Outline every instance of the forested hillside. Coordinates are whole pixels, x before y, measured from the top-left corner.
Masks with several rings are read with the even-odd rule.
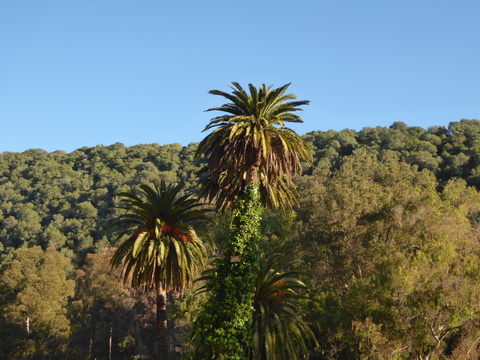
[[[292,213],[282,214],[264,211],[262,225],[262,249],[279,253],[287,260],[301,260],[311,278],[306,279],[313,289],[314,303],[304,302],[304,315],[318,338],[319,346],[310,345],[313,359],[453,358],[478,358],[480,333],[480,244],[479,240],[480,198],[480,120],[461,120],[446,127],[438,126],[426,129],[397,122],[388,127],[308,133],[302,137],[310,146],[314,159],[296,180],[300,201]],[[198,185],[198,173],[205,161],[193,159],[198,144],[142,145],[127,147],[119,143],[110,146],[85,147],[69,153],[59,151],[51,153],[38,149],[17,153],[4,152],[0,159],[0,358],[119,358],[126,359],[151,358],[153,353],[152,314],[153,301],[149,294],[123,286],[118,272],[112,271],[108,262],[115,232],[105,233],[107,226],[118,213],[116,193],[137,190],[139,184],[184,182],[187,190],[195,192]],[[177,303],[172,345],[182,345],[182,354],[188,349],[187,335],[199,300],[188,291]],[[216,216],[217,223],[212,229],[214,239],[220,249],[227,216]]]

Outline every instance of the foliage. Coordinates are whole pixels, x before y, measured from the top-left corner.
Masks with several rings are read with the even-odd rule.
[[[353,359],[363,358],[376,359],[388,358],[394,355],[398,358],[443,358],[457,349],[459,342],[465,341],[473,346],[472,340],[480,335],[472,325],[478,320],[478,306],[480,267],[480,251],[475,219],[478,214],[479,194],[458,183],[449,183],[441,195],[436,191],[437,183],[430,171],[420,171],[389,156],[379,161],[362,149],[345,160],[338,170],[304,179],[299,229],[300,246],[299,250],[313,277],[315,286],[320,293],[321,309],[311,317],[320,323],[320,343],[324,358]]]
[[[118,143],[110,146],[85,147],[69,153],[60,151],[49,153],[39,149],[34,149],[19,153],[0,153],[0,237],[3,248],[0,254],[0,259],[9,257],[11,252],[18,247],[40,245],[44,248],[51,246],[72,258],[75,263],[81,263],[87,253],[112,245],[115,233],[105,237],[105,228],[119,212],[111,209],[118,203],[114,196],[120,192],[130,192],[141,183],[150,184],[157,183],[161,180],[181,181],[186,184],[185,191],[192,191],[196,189],[196,173],[200,168],[201,160],[192,160],[197,146],[195,143],[185,147],[175,144],[161,146],[157,144],[141,145],[126,147],[122,144]]]
[[[81,264],[86,254],[113,244],[114,233],[105,237],[105,228],[119,213],[111,208],[119,202],[114,196],[120,192],[132,192],[140,183],[151,184],[158,183],[162,178],[168,182],[182,182],[186,184],[185,191],[197,191],[197,173],[206,162],[203,158],[193,159],[199,145],[193,144],[183,147],[178,144],[164,145],[150,144],[127,147],[118,143],[110,146],[84,147],[69,153],[58,151],[50,153],[39,149],[33,149],[20,153],[5,152],[0,155],[0,262],[11,258],[11,252],[19,247],[40,245],[44,248],[51,246],[71,258],[77,264]],[[443,187],[451,178],[464,178],[470,186],[480,187],[480,154],[475,140],[480,129],[480,120],[465,120],[451,122],[448,127],[436,126],[426,129],[398,124],[387,127],[365,128],[360,131],[346,129],[342,131],[315,131],[302,136],[314,155],[313,169],[309,169],[309,173],[325,165],[331,168],[337,168],[344,157],[350,156],[355,149],[364,148],[381,160],[387,153],[403,161],[432,171]]]
[[[312,276],[311,282],[320,305],[303,308],[308,323],[319,323],[320,350],[314,354],[314,359],[385,358],[479,358],[479,308],[474,300],[478,295],[478,228],[480,217],[480,153],[478,149],[479,120],[465,120],[425,129],[398,122],[391,126],[338,131],[316,131],[302,136],[315,157],[312,166],[304,169],[304,176],[292,179],[299,185],[301,202],[294,212],[283,214],[274,210],[264,210],[257,242],[261,251],[279,249],[281,261],[302,260]],[[105,228],[124,211],[113,207],[121,203],[115,195],[122,192],[134,193],[140,184],[152,185],[162,181],[187,183],[178,195],[197,190],[197,171],[207,164],[203,158],[194,159],[198,144],[188,146],[151,144],[128,147],[116,143],[111,146],[84,147],[71,153],[59,151],[51,153],[36,149],[18,153],[0,153],[0,272],[6,272],[18,258],[17,250],[35,252],[40,245],[45,253],[55,250],[71,260],[77,270],[75,295],[56,312],[60,329],[51,344],[41,345],[48,333],[54,331],[46,325],[28,337],[26,326],[20,315],[24,308],[16,294],[20,288],[0,283],[0,358],[64,358],[66,353],[73,359],[90,353],[92,357],[108,357],[110,338],[112,356],[128,359],[153,356],[152,309],[154,299],[141,291],[121,284],[119,271],[110,272],[104,248],[110,246],[121,231],[114,229],[106,236]],[[226,255],[228,231],[229,212],[216,214],[215,231],[221,256]],[[70,285],[61,288],[51,285],[51,302],[66,289],[71,295]],[[66,281],[73,280],[69,264],[64,270],[56,269],[52,273],[65,273]],[[32,291],[39,285],[32,278],[27,287]]]
[[[137,358],[150,359],[154,358],[155,299],[147,293],[123,284],[121,273],[117,271],[112,271],[110,261],[115,249],[107,248],[98,254],[88,254],[84,265],[81,269],[77,270],[75,298],[69,308],[69,314],[72,321],[72,335],[69,350],[70,354],[87,354],[89,358],[111,358],[132,359]]]
[[[324,164],[337,168],[343,157],[351,155],[354,150],[364,148],[381,159],[385,154],[392,154],[398,159],[417,166],[421,169],[428,169],[435,173],[442,186],[451,178],[461,177],[467,180],[469,185],[480,187],[480,154],[478,144],[478,140],[480,132],[480,121],[463,119],[458,122],[451,122],[447,128],[440,126],[433,126],[427,129],[423,129],[419,127],[409,127],[405,123],[397,122],[388,127],[364,128],[358,132],[348,129],[339,132],[331,130],[326,132],[316,131],[306,134],[304,138],[314,151],[314,164],[320,167]]]

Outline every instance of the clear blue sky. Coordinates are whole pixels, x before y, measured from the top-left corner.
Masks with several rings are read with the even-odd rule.
[[[292,127],[300,134],[318,130],[388,126],[395,121],[402,121],[412,126],[447,125],[462,118],[480,118],[480,0],[375,0],[267,0],[203,0],[165,1],[159,0],[27,0],[0,2],[0,151],[23,151],[31,148],[72,151],[83,146],[108,145],[119,142],[129,146],[142,143],[188,143],[198,141],[204,136],[201,132],[213,114],[202,111],[222,103],[222,99],[208,94],[208,89],[226,90],[231,81],[279,86],[291,82],[290,91],[311,102],[302,115],[306,123]]]

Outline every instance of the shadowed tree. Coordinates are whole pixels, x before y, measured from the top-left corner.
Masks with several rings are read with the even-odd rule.
[[[206,237],[205,225],[210,221],[208,214],[209,210],[202,207],[191,194],[179,195],[184,185],[166,185],[163,180],[159,186],[151,187],[147,185],[140,185],[141,197],[131,193],[120,193],[121,202],[118,208],[125,210],[125,214],[119,216],[111,225],[125,227],[115,239],[121,243],[112,258],[111,263],[114,268],[123,265],[125,281],[130,280],[133,287],[143,287],[152,289],[156,291],[157,323],[157,359],[167,359],[166,318],[166,292],[170,290],[177,291],[181,290],[193,280],[197,272],[204,265],[207,253],[204,246],[197,233]]]
[[[308,290],[307,285],[297,277],[307,275],[303,271],[289,269],[297,262],[293,261],[277,265],[277,254],[260,259],[254,299],[254,305],[255,311],[253,319],[254,328],[253,347],[253,360],[293,360],[302,358],[308,354],[307,343],[317,344],[315,336],[311,329],[301,316],[302,300],[311,299],[301,293]]]
[[[263,84],[258,89],[249,83],[249,94],[236,82],[231,85],[232,94],[217,90],[211,90],[210,94],[222,96],[231,102],[206,111],[220,111],[224,113],[210,121],[205,130],[215,129],[199,145],[196,156],[205,155],[208,160],[204,170],[205,176],[201,183],[201,194],[223,210],[229,208],[233,209],[229,240],[226,245],[222,258],[216,261],[213,279],[207,287],[211,297],[196,321],[197,359],[247,359],[252,345],[251,327],[254,309],[252,296],[255,288],[255,275],[257,271],[258,239],[262,204],[269,207],[287,209],[291,207],[295,198],[289,187],[293,176],[301,171],[301,159],[310,160],[310,154],[306,143],[293,131],[284,127],[286,122],[303,122],[296,113],[302,105],[307,105],[309,101],[297,101],[295,95],[285,93],[290,84],[274,89]]]
[[[70,279],[72,272],[72,265],[69,259],[51,247],[45,251],[38,246],[31,248],[20,248],[15,251],[13,259],[3,264],[0,274],[0,322],[2,326],[0,333],[0,358],[4,359],[63,358],[71,329],[70,322],[67,316],[68,299],[74,295],[74,281]]]

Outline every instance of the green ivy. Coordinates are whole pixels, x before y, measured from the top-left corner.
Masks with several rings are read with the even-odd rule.
[[[252,339],[252,325],[251,321],[253,312],[254,274],[256,273],[259,232],[261,213],[260,199],[258,185],[249,185],[239,199],[235,206],[230,227],[230,238],[225,250],[223,257],[215,262],[216,270],[207,286],[211,299],[206,303],[195,324],[196,344],[196,352],[193,359],[210,360],[248,360]],[[232,262],[232,257],[239,257],[239,262]]]

